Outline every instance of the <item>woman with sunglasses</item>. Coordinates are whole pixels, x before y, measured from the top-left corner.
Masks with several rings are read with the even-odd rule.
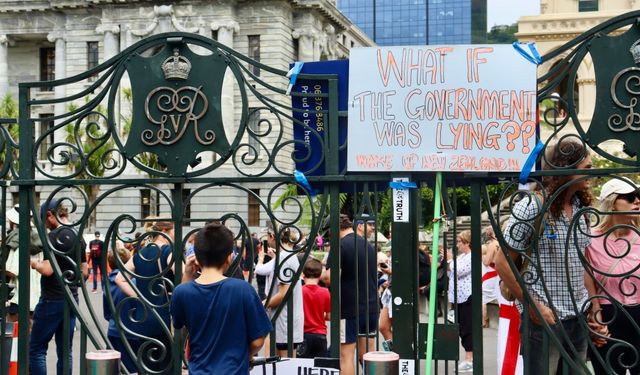
[[[632,374],[640,374],[640,319],[640,194],[639,187],[626,178],[620,179],[615,178],[602,185],[599,208],[599,221],[592,231],[592,239],[586,253],[593,276],[586,271],[585,279],[595,277],[594,283],[586,283],[592,300],[591,313],[595,315],[595,321],[608,325],[610,337],[607,341],[602,337],[596,337],[590,355],[596,375],[613,373],[618,374],[626,374],[627,367]]]

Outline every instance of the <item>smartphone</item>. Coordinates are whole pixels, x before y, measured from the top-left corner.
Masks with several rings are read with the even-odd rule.
[[[186,256],[184,257],[188,257],[193,254],[194,254],[194,246],[189,246],[187,247]]]

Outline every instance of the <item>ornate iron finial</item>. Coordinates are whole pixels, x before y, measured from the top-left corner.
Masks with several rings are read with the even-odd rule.
[[[162,69],[167,80],[185,80],[188,78],[191,68],[191,64],[189,60],[185,57],[180,55],[178,48],[175,48],[173,56],[170,57],[165,60],[162,65]]]
[[[631,53],[634,59],[634,62],[638,65],[640,65],[640,39],[639,39],[633,43],[630,49],[630,53]]]

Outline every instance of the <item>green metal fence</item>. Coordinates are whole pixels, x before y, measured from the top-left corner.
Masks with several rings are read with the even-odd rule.
[[[433,184],[434,174],[347,174],[339,168],[339,151],[347,147],[338,140],[338,108],[336,75],[301,75],[299,79],[326,80],[329,94],[293,94],[327,98],[329,105],[324,113],[328,131],[322,135],[292,117],[286,72],[259,64],[209,39],[186,33],[159,34],[136,44],[89,72],[57,81],[20,84],[19,141],[11,138],[7,120],[2,122],[2,215],[6,212],[7,191],[17,188],[20,205],[20,223],[33,221],[48,259],[57,259],[38,210],[41,203],[56,200],[72,213],[68,226],[81,235],[90,234],[102,217],[109,217],[105,239],[110,249],[122,244],[140,248],[147,235],[136,239],[133,235],[154,219],[142,217],[140,210],[128,210],[126,197],[137,196],[142,188],[156,196],[176,231],[172,244],[172,262],[149,277],[126,270],[122,261],[117,266],[131,285],[134,278],[146,278],[162,286],[156,294],[170,292],[182,277],[183,248],[190,234],[209,220],[218,220],[230,226],[242,244],[256,228],[231,202],[214,202],[214,196],[250,198],[261,209],[260,227],[276,228],[277,247],[284,229],[307,239],[295,244],[301,265],[317,249],[314,238],[323,232],[325,216],[330,215],[329,231],[338,234],[340,210],[356,221],[368,214],[379,230],[381,202],[393,177],[407,177],[421,186]],[[543,140],[547,147],[560,139],[573,139],[609,163],[603,168],[576,171],[581,161],[531,173],[527,182],[539,187],[545,177],[581,175],[558,188],[558,193],[585,179],[624,175],[634,177],[640,170],[635,109],[638,77],[633,52],[640,33],[637,11],[605,22],[542,58],[542,66],[553,65],[538,81]],[[501,229],[520,199],[534,200],[534,193],[518,190],[518,175],[502,175],[499,199],[492,202],[488,186],[497,184],[485,173],[445,176],[447,214],[455,225],[444,235],[455,244],[457,211],[454,185],[462,179],[469,188],[472,238],[473,296],[481,296],[481,220],[485,209],[505,255],[511,250],[529,257],[532,272],[520,274],[510,257],[506,262],[521,287],[530,287],[544,276],[537,253],[515,248],[509,239],[514,235]],[[392,224],[394,282],[394,297],[406,302],[393,305],[394,350],[404,359],[415,359],[415,370],[419,371],[426,329],[419,324],[417,275],[418,237],[422,225],[418,192],[411,189],[411,222]],[[86,303],[92,299],[82,276],[80,255],[67,258],[73,266],[64,274],[54,260],[54,274],[65,286],[65,322],[75,313],[81,333],[81,353],[73,353],[77,362],[89,347],[111,348],[100,307]],[[167,304],[157,305],[138,290],[134,299],[147,313],[140,323],[155,319],[162,328],[158,339],[138,334],[144,345],[139,351],[127,348],[142,373],[182,373],[184,333],[172,330],[158,314]],[[325,175],[307,178],[313,184],[322,184],[318,195],[312,194],[293,177],[294,161],[306,157],[293,153],[292,127],[302,127],[321,139]],[[577,112],[574,91],[579,67],[588,56],[594,62],[598,95],[591,125],[582,124]],[[528,335],[522,337],[524,352],[557,348],[565,361],[562,373],[589,373],[589,363],[576,359],[576,347],[560,347],[567,333],[543,324],[543,345],[531,347]],[[29,326],[30,227],[20,224],[20,297],[19,326]],[[446,373],[458,354],[457,326],[444,323],[436,327],[438,343],[435,358]],[[332,357],[340,357],[340,272],[331,272],[332,314],[329,331]],[[491,358],[483,358],[481,298],[473,298],[474,373],[480,373]],[[33,94],[42,87],[71,86],[83,81],[85,87],[64,98],[39,99]],[[235,123],[224,123],[221,97],[230,86],[236,90]],[[19,330],[19,374],[27,374],[29,331]],[[578,305],[572,290],[569,294],[578,326],[587,333],[586,305]],[[66,109],[49,118],[32,117],[34,106],[53,105]],[[579,267],[597,283],[602,270],[595,269],[581,252]],[[601,146],[602,141],[614,139],[625,148],[620,154],[612,154]],[[538,211],[548,210],[561,193],[544,196]],[[605,369],[620,358],[591,354],[591,361],[603,361]],[[607,213],[584,207],[592,223]],[[539,316],[530,296],[523,297],[523,304]],[[340,249],[339,237],[332,235],[329,240],[330,249]],[[261,113],[259,131],[249,125],[256,113]],[[107,292],[107,307],[115,315],[119,310]],[[290,273],[288,282],[297,283],[302,267]],[[569,218],[570,230],[580,230],[577,216]],[[126,327],[116,319],[121,338],[127,342]],[[340,269],[340,256],[333,256],[329,268]],[[637,268],[621,276],[629,280],[637,279]],[[517,217],[511,221],[534,227],[532,221]],[[346,190],[350,200],[349,207],[339,207]],[[200,203],[212,207],[208,212],[192,209]],[[79,286],[79,301],[71,294],[71,285]],[[107,271],[106,254],[101,257],[100,270]],[[523,328],[532,324],[528,314],[523,314]],[[534,248],[545,239],[533,233]],[[160,369],[152,365],[164,358],[168,360]],[[252,186],[270,186],[257,194]],[[563,250],[568,254],[573,244],[568,240]],[[274,312],[273,321],[283,309],[283,303]],[[183,75],[188,64],[191,70],[187,77],[175,77]],[[130,90],[131,104],[122,98]],[[6,286],[3,282],[2,301],[6,300]],[[284,299],[291,301],[292,287]],[[627,347],[632,344],[609,339]],[[631,326],[640,334],[637,321]],[[250,66],[260,67],[259,76]],[[624,311],[619,301],[612,304]],[[72,350],[67,341],[63,350]],[[544,160],[544,149],[537,161]],[[185,113],[186,122],[177,114]],[[290,332],[293,317],[289,314]]]

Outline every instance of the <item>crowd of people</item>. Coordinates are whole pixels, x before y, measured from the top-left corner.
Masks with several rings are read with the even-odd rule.
[[[46,353],[49,342],[55,337],[58,358],[57,373],[71,367],[71,355],[64,357],[63,342],[72,340],[76,322],[73,313],[65,323],[65,287],[78,302],[78,288],[89,278],[89,263],[93,272],[92,291],[102,288],[104,317],[108,322],[107,336],[112,347],[121,352],[124,366],[131,372],[171,373],[173,336],[176,330],[187,333],[187,358],[190,373],[246,374],[257,351],[282,357],[316,358],[329,356],[327,328],[331,315],[332,280],[340,283],[340,374],[353,375],[364,353],[378,348],[375,339],[381,334],[380,348],[393,351],[393,285],[392,252],[378,251],[372,238],[378,228],[370,217],[338,215],[339,233],[331,234],[328,217],[322,229],[324,236],[312,240],[325,250],[334,234],[339,240],[339,249],[329,249],[322,260],[302,250],[305,243],[297,229],[270,227],[238,244],[235,235],[220,222],[211,222],[188,236],[182,258],[183,282],[175,288],[174,225],[169,219],[147,218],[145,231],[131,241],[116,241],[112,250],[102,241],[99,231],[87,246],[69,223],[69,212],[54,198],[41,206],[40,217],[48,232],[48,244],[54,248],[46,259],[37,231],[31,230],[31,296],[32,328],[29,346],[29,363],[31,374],[46,374]],[[427,298],[434,286],[439,297],[447,295],[450,306],[437,314],[457,322],[465,355],[457,370],[463,373],[473,371],[472,300],[482,298],[483,305],[498,299],[501,317],[508,321],[498,345],[500,373],[520,373],[524,367],[532,373],[555,373],[562,370],[565,359],[556,345],[543,345],[547,330],[553,331],[571,360],[584,363],[589,355],[596,374],[640,372],[639,342],[640,232],[640,193],[633,181],[619,176],[604,183],[598,199],[594,198],[588,176],[549,175],[532,191],[522,192],[499,236],[490,227],[484,230],[481,249],[472,249],[471,230],[456,233],[456,254],[441,247],[438,258],[433,260],[424,244],[419,250],[418,290]],[[565,139],[547,150],[544,168],[590,169],[592,159],[583,144]],[[18,212],[15,206],[6,213],[10,226],[3,254],[7,276],[18,286]],[[483,252],[483,296],[472,295],[472,251]],[[7,302],[7,321],[18,321],[18,293]],[[430,285],[431,262],[437,262],[437,286]],[[518,281],[525,273],[531,276],[523,289]],[[55,274],[54,266],[65,276],[65,286]],[[483,325],[488,326],[487,309],[483,309]],[[525,349],[512,344],[515,334]],[[108,271],[98,282],[98,273]],[[520,324],[526,318],[531,324]]]

